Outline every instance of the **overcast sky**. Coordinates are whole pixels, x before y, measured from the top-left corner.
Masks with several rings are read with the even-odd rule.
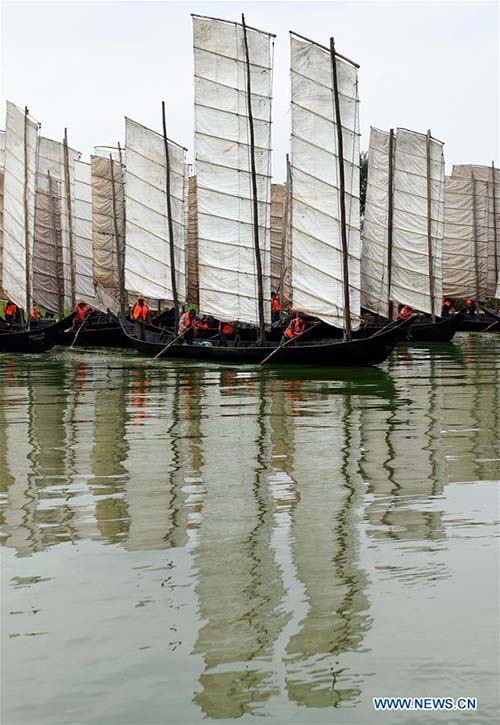
[[[126,115],[160,132],[161,128],[161,99],[166,101],[169,136],[187,147],[191,159],[193,146],[193,74],[191,11],[238,21],[244,11],[248,24],[276,33],[273,118],[273,175],[278,182],[284,177],[284,156],[289,146],[289,29],[325,44],[333,34],[337,50],[361,64],[359,79],[361,107],[362,149],[368,146],[370,124],[383,129],[400,126],[424,132],[430,127],[435,137],[445,141],[445,155],[448,171],[453,163],[499,164],[499,11],[497,2],[458,2],[434,0],[429,2],[332,1],[328,2],[6,2],[2,2],[2,98],[27,107],[42,126],[42,135],[60,139],[67,125],[71,145],[88,155],[95,145],[114,145],[125,136],[123,119]],[[4,127],[5,110],[2,102],[0,125]]]

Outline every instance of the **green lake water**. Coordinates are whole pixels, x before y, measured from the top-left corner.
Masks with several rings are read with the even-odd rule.
[[[367,370],[240,368],[151,361],[128,351],[55,350],[43,357],[3,356],[0,360],[1,725],[134,725],[267,718],[273,723],[496,723],[498,718],[499,632],[500,335],[459,335],[447,345],[399,347],[383,367]],[[477,696],[478,712],[373,712],[372,696]]]

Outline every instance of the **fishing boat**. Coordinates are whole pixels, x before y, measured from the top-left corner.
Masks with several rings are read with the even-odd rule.
[[[195,344],[173,344],[167,349],[168,358],[177,358],[218,363],[259,364],[272,354],[272,363],[283,365],[310,365],[343,367],[376,365],[386,360],[401,337],[401,330],[409,322],[400,322],[392,328],[364,339],[347,341],[337,340],[319,340],[311,343],[298,341],[282,347],[279,342],[269,342],[258,344],[242,341],[235,345],[221,346],[205,341],[200,341]],[[143,340],[133,335],[133,324],[129,321],[120,319],[123,333],[134,347],[141,353],[151,356],[160,356],[169,342],[175,340],[174,336],[167,333],[156,333],[145,331]]]
[[[454,320],[440,319],[443,277],[441,261],[443,244],[444,214],[444,168],[443,143],[432,137],[430,130],[425,134],[401,128],[387,132],[372,127],[370,133],[368,174],[361,269],[362,307],[384,320],[393,318],[397,312],[397,305],[407,305],[427,316],[415,316],[409,331],[410,340],[422,342],[442,342],[451,340],[459,326],[460,318]]]
[[[5,353],[39,353],[47,351],[59,343],[60,335],[66,330],[70,329],[73,321],[74,313],[55,323],[33,329],[11,332],[0,330],[0,352]]]

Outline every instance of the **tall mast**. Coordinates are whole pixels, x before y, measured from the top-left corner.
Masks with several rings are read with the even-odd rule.
[[[284,294],[285,276],[287,269],[286,247],[288,235],[289,213],[290,204],[289,201],[291,178],[291,173],[289,155],[287,152],[286,157],[286,176],[285,193],[283,199],[283,212],[282,227],[280,273],[280,294],[282,301],[284,298]]]
[[[171,282],[174,306],[175,324],[175,329],[177,329],[179,308],[177,289],[175,265],[175,258],[174,239],[171,200],[171,194],[170,163],[166,123],[165,102],[162,100],[162,114],[163,134],[166,170],[166,190],[167,212],[169,239],[170,261]]]
[[[392,262],[393,240],[393,201],[394,203],[393,190],[394,158],[394,129],[391,128],[389,134],[389,149],[388,172],[388,222],[387,245],[387,266],[388,270],[387,287],[388,319],[392,321],[393,313],[393,303],[391,297],[392,275]]]
[[[255,142],[251,95],[251,88],[250,65],[247,31],[244,14],[242,14],[242,22],[246,64],[247,97],[249,128],[250,134],[250,153],[251,171],[253,214],[253,224],[255,255],[257,276],[258,296],[259,336],[261,342],[265,340],[265,327],[264,304],[262,265],[260,250],[259,237],[259,225],[258,206],[257,185],[255,155]]]
[[[120,304],[123,305],[122,310],[122,314],[125,315],[128,309],[128,300],[125,288],[125,236],[124,236],[122,245],[121,246],[121,263],[120,276],[123,293],[123,301],[120,295]],[[117,143],[122,183],[123,194],[122,195],[122,208],[123,230],[123,234],[125,235],[126,224],[126,207],[125,190],[123,181],[124,177],[124,167],[122,150],[119,140]]]
[[[29,229],[28,196],[28,139],[27,135],[28,125],[28,108],[25,106],[24,129],[24,172],[23,195],[24,217],[24,232],[25,254],[26,295],[26,322],[29,327],[29,316],[31,312],[31,263],[30,252]]]
[[[476,193],[476,182],[473,169],[471,169],[472,189],[473,224],[474,248],[475,276],[475,287],[476,305],[479,305],[479,294],[480,290],[479,275],[479,256],[478,251],[477,228],[477,216]]]
[[[428,129],[426,137],[426,158],[427,192],[427,237],[428,257],[429,279],[429,286],[431,305],[431,313],[432,321],[435,322],[435,290],[434,267],[432,244],[432,193],[431,170],[431,131]]]
[[[70,183],[69,160],[67,133],[67,128],[64,128],[64,135],[63,145],[64,153],[64,172],[65,182],[66,202],[68,222],[69,248],[70,256],[70,286],[71,306],[74,307],[76,303],[76,289],[75,266],[75,257],[73,233],[73,226]]]
[[[498,282],[499,278],[499,269],[498,248],[497,229],[496,206],[496,178],[494,160],[491,164],[492,176],[493,207],[493,222],[494,256],[495,274],[495,278]]]
[[[49,199],[49,210],[50,228],[55,252],[55,256],[57,275],[57,286],[58,308],[58,312],[61,317],[64,316],[64,269],[60,236],[57,232],[56,213],[54,202],[54,185],[58,185],[52,178],[49,169],[47,172],[48,179]]]
[[[125,315],[124,286],[122,252],[122,247],[118,227],[115,183],[114,172],[114,161],[111,153],[109,154],[112,202],[113,224],[117,259],[118,275],[120,312]]]
[[[344,165],[343,142],[337,72],[335,46],[333,36],[330,39],[330,53],[332,68],[335,113],[337,138],[338,165],[340,200],[340,226],[342,246],[343,270],[344,309],[345,331],[345,338],[350,341],[352,336],[350,305],[349,278],[347,234],[345,200],[345,180]]]

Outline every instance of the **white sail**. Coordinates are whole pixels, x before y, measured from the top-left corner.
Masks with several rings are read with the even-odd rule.
[[[38,138],[38,123],[8,100],[6,115],[4,198],[4,225],[2,287],[5,295],[21,307],[26,309],[31,287],[31,280],[26,268],[27,261],[30,268],[33,245],[35,206],[35,184]]]
[[[446,176],[445,193],[445,214],[443,252],[443,295],[455,298],[476,298],[479,291],[479,299],[484,300],[488,295],[488,249],[489,245],[488,232],[488,182],[477,181],[470,176]]]
[[[121,165],[108,157],[91,155],[92,222],[93,248],[93,273],[98,299],[109,301],[110,297],[117,301],[120,297],[120,290],[123,280],[124,231],[125,226],[124,213],[124,194],[123,171]],[[99,307],[108,307],[103,300]],[[113,305],[114,310],[119,309]],[[100,294],[101,289],[104,294]]]
[[[476,184],[476,207],[484,208],[487,203],[488,209],[488,267],[486,289],[483,299],[494,296],[498,298],[497,284],[500,290],[500,169],[484,165],[454,165],[452,171],[452,178],[459,177],[469,178],[473,176],[477,181],[486,183]]]
[[[125,148],[119,148],[116,146],[94,146],[94,155],[103,157],[109,159],[110,155],[114,161],[120,162],[125,167]]]
[[[336,327],[344,327],[344,306],[343,273],[340,215],[339,165],[331,57],[328,49],[314,43],[300,39],[291,34],[292,134],[291,174],[292,178],[292,208],[291,212],[292,242],[292,280],[294,308],[315,316]],[[340,101],[344,156],[345,187],[350,303],[353,330],[359,326],[360,299],[360,253],[359,164],[359,106],[356,66],[337,56],[336,60]]]
[[[388,250],[389,175],[389,157],[390,134],[375,128],[371,127],[368,156],[368,176],[367,180],[361,263],[361,306],[383,317],[389,318],[388,287],[389,283]]]
[[[1,130],[0,133],[0,296],[3,296],[2,289],[2,270],[3,248],[3,219],[4,197],[4,176],[5,154],[5,131]]]
[[[195,79],[195,129],[198,219],[200,311],[220,319],[258,324],[258,284],[254,229],[257,221],[262,272],[265,321],[270,323],[270,214],[271,192],[271,119],[273,40],[270,34],[248,28],[247,34],[250,69],[251,101],[255,139],[255,157],[258,220],[254,219],[251,167],[250,129],[247,90],[247,70],[243,28],[241,24],[193,15]]]
[[[92,224],[92,203],[91,168],[90,164],[80,161],[76,161],[75,168],[75,176],[73,222],[76,269],[75,280],[77,297],[92,303],[95,307],[93,275],[93,247]]]
[[[151,299],[173,301],[170,258],[170,243],[166,188],[166,162],[163,136],[127,118],[126,123],[126,143],[127,163],[125,177],[126,221],[125,284],[128,291]],[[186,297],[185,251],[186,241],[186,175],[185,148],[169,140],[170,189],[174,248],[174,258],[177,294],[180,302],[184,302]]]
[[[430,314],[440,315],[442,298],[442,249],[444,230],[444,166],[443,143],[434,138],[430,138],[431,222],[432,275],[434,280],[434,310],[431,309],[431,289],[428,247],[427,143],[427,135],[398,128],[394,164],[394,203],[391,296],[396,302],[409,305],[414,309]]]

